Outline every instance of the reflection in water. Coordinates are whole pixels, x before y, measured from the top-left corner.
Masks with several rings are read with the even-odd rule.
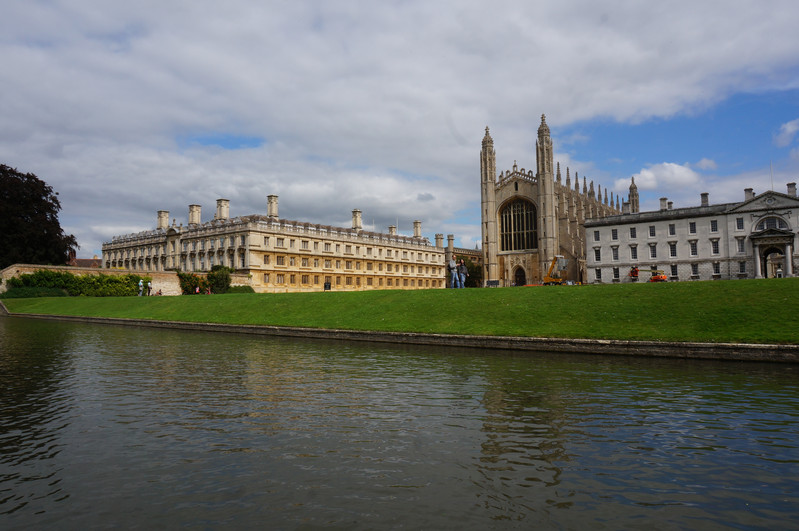
[[[182,526],[382,528],[487,528],[491,527],[604,528],[786,527],[798,518],[799,390],[795,366],[553,355],[521,356],[507,353],[245,337],[235,335],[71,324],[0,318],[0,372],[7,381],[0,405],[0,515],[5,527],[56,526],[60,528]]]

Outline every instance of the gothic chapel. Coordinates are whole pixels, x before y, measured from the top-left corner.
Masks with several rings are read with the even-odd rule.
[[[514,161],[513,169],[500,173],[497,177],[494,145],[487,126],[482,142],[481,159],[481,211],[483,275],[487,285],[512,286],[541,283],[554,257],[560,255],[568,260],[567,270],[561,276],[576,282],[586,282],[585,249],[585,220],[620,214],[619,199],[605,189],[604,194],[598,185],[595,190],[593,180],[589,186],[583,176],[582,190],[576,171],[573,184],[568,167],[563,183],[559,164],[555,168],[549,127],[543,114],[536,143],[536,171],[519,169]]]

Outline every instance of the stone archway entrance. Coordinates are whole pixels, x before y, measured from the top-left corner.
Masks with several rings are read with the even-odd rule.
[[[526,275],[524,269],[521,267],[517,267],[514,272],[514,286],[522,286],[526,285]]]
[[[788,230],[770,228],[753,234],[750,236],[755,252],[755,278],[773,278],[778,275],[779,270],[784,277],[790,277],[794,276],[792,260],[794,244],[794,234]]]
[[[762,252],[762,266],[763,276],[766,278],[777,278],[785,276],[785,256],[782,249],[779,249],[775,247],[769,247]]]

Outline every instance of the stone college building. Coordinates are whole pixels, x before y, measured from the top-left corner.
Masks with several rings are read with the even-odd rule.
[[[586,221],[585,227],[589,238],[587,246],[587,265],[592,283],[648,281],[653,273],[672,281],[787,277],[794,276],[796,258],[795,236],[799,226],[799,202],[795,183],[788,183],[786,193],[768,191],[758,195],[750,188],[746,189],[740,202],[710,205],[708,193],[701,194],[699,206],[674,209],[666,197],[660,200],[660,210],[651,212],[638,212],[638,189],[633,180],[630,190],[630,208],[619,215]],[[638,278],[630,272],[638,268]]]
[[[414,236],[397,235],[397,227],[391,225],[387,234],[363,231],[361,210],[352,210],[352,227],[344,228],[278,218],[278,196],[269,195],[266,215],[253,215],[229,218],[229,200],[218,199],[214,219],[202,223],[200,205],[189,205],[188,226],[169,224],[169,211],[158,211],[156,230],[112,238],[102,246],[103,268],[121,268],[144,272],[179,270],[186,272],[208,272],[215,265],[224,265],[247,277],[255,292],[318,291],[326,288],[344,290],[444,288],[446,275],[443,235],[437,233],[435,245],[421,235],[421,221],[414,221]],[[450,234],[448,247],[452,246],[453,238]]]

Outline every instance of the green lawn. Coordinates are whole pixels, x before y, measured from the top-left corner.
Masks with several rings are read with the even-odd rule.
[[[35,313],[223,323],[387,331],[544,337],[682,341],[770,343],[799,344],[799,278],[640,284],[409,291],[328,292],[277,294],[243,294],[164,297],[6,299],[4,303],[12,313]]]

